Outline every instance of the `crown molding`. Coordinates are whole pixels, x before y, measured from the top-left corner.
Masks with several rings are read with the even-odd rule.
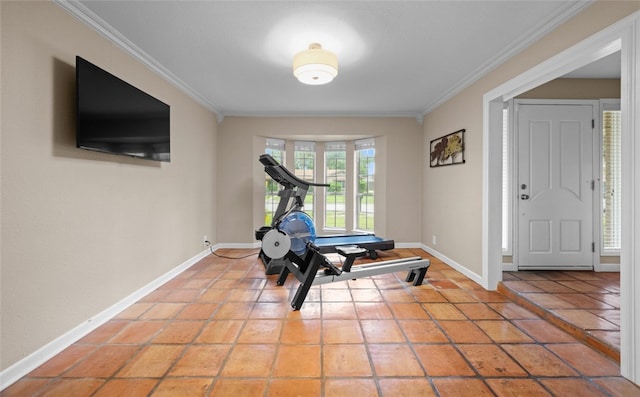
[[[124,51],[180,90],[210,111],[214,112],[219,119],[224,117],[217,106],[209,101],[199,93],[163,66],[156,60],[135,44],[126,38],[110,25],[77,0],[53,0],[54,3],[59,6],[70,14],[90,27],[106,38]]]
[[[569,5],[560,13],[547,19],[525,33],[515,40],[513,45],[504,49],[501,53],[490,61],[481,65],[464,78],[457,84],[454,85],[441,96],[426,107],[423,112],[424,116],[428,114],[432,111],[499,66],[518,53],[525,49],[556,28],[592,4],[596,0],[589,0],[587,1],[578,1]]]

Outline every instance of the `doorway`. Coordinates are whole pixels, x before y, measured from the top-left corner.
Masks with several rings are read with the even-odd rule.
[[[494,291],[502,277],[501,254],[501,222],[494,221],[501,218],[501,176],[502,160],[501,156],[503,103],[530,89],[618,51],[622,53],[621,109],[625,116],[622,122],[623,135],[622,140],[622,165],[623,185],[640,187],[640,163],[633,159],[640,157],[640,148],[638,134],[640,130],[640,82],[640,12],[636,12],[582,41],[484,94],[483,99],[483,219],[482,223],[483,241],[482,265],[483,271],[482,286]],[[640,383],[640,332],[636,314],[640,309],[640,295],[633,286],[640,285],[640,271],[633,265],[637,262],[638,252],[636,247],[640,247],[640,218],[637,210],[640,202],[636,189],[622,190],[622,246],[620,259],[621,323],[620,341],[621,349],[621,374],[636,383]]]

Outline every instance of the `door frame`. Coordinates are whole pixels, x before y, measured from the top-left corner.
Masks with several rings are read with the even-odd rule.
[[[482,214],[482,286],[489,290],[495,290],[502,277],[501,221],[502,199],[502,114],[504,102],[522,93],[620,50],[622,59],[621,88],[621,110],[625,115],[622,122],[623,133],[622,152],[622,183],[629,188],[622,191],[622,247],[620,261],[621,285],[621,375],[640,385],[640,318],[636,314],[640,309],[640,291],[633,287],[640,284],[640,268],[633,265],[640,262],[640,159],[640,136],[640,11],[637,11],[502,84],[486,92],[483,97]]]
[[[509,122],[512,127],[510,134],[513,143],[510,147],[513,169],[510,170],[512,178],[511,189],[512,205],[512,258],[516,271],[519,270],[519,205],[517,180],[519,163],[519,140],[518,125],[519,118],[518,105],[540,105],[559,106],[568,105],[591,106],[594,123],[592,138],[592,178],[596,181],[592,195],[592,240],[594,247],[591,257],[591,269],[586,270],[593,270],[599,265],[600,255],[600,241],[601,219],[599,212],[598,197],[600,197],[600,164],[599,157],[601,152],[599,139],[600,121],[598,116],[599,106],[599,100],[551,99],[519,99],[515,98],[511,101],[513,105],[513,122]],[[585,270],[584,268],[575,268],[570,270]],[[564,270],[568,269],[563,267],[556,270]]]

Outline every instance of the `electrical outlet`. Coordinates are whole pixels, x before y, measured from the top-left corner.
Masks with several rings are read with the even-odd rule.
[[[437,244],[437,240],[436,235],[432,235],[432,244],[435,245]]]
[[[208,239],[207,235],[204,235],[203,238],[203,244],[206,246],[210,246],[211,244],[211,243]]]

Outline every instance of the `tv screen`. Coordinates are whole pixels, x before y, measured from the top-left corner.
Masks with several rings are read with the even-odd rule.
[[[76,145],[79,148],[166,162],[170,162],[170,107],[164,103],[84,59],[77,55],[76,60],[77,118]]]

